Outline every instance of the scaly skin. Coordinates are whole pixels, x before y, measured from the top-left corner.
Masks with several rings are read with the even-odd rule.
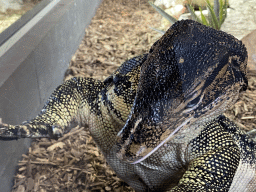
[[[116,171],[117,175],[138,191],[244,191],[253,191],[256,187],[255,145],[236,125],[221,114],[237,100],[240,91],[246,89],[247,84],[246,73],[247,52],[241,42],[226,33],[209,28],[190,20],[178,22],[171,27],[162,38],[153,45],[148,54],[143,55],[133,58],[126,62],[122,66],[103,82],[88,78],[74,78],[59,86],[48,100],[41,113],[34,119],[21,125],[14,126],[1,124],[0,136],[5,138],[36,137],[59,137],[67,130],[70,123],[76,121],[83,125],[88,125],[91,134],[112,168]]]

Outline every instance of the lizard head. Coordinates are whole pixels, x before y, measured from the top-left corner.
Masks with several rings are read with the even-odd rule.
[[[142,64],[141,69],[140,78],[134,103],[127,121],[125,125],[118,135],[119,143],[119,151],[117,155],[119,158],[132,163],[137,163],[145,159],[167,142],[178,136],[181,131],[187,129],[193,124],[197,122],[207,122],[215,118],[222,113],[237,100],[240,91],[246,89],[247,85],[246,72],[247,52],[242,42],[224,32],[210,28],[191,20],[183,20],[175,23],[151,48],[146,61]]]

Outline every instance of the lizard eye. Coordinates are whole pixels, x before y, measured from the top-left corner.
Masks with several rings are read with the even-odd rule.
[[[200,97],[201,99],[200,94],[199,96],[189,102],[186,107],[187,109],[195,107],[200,101]]]

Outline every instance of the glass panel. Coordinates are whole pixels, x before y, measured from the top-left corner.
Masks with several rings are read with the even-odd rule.
[[[32,9],[35,5],[42,1],[43,0],[0,0],[0,33],[1,33],[7,28],[20,18],[23,15],[28,11]]]

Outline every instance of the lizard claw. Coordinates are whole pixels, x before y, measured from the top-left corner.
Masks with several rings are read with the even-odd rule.
[[[0,123],[0,138],[19,138],[22,136],[18,133],[20,133],[18,126],[11,125],[2,123],[1,125]]]

